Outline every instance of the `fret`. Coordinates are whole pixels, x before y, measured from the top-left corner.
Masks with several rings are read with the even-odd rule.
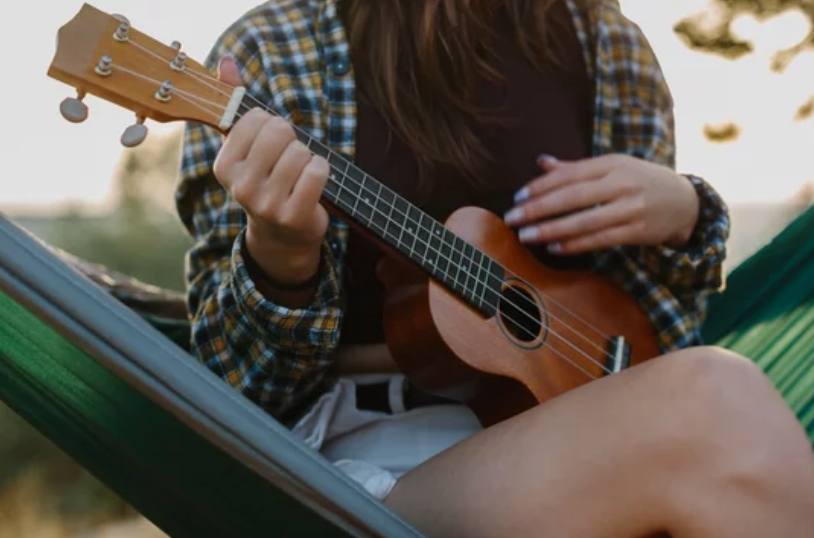
[[[385,188],[380,188],[380,195],[381,205],[387,209],[383,212],[385,221],[384,234],[385,238],[392,242],[392,238],[397,240],[396,247],[398,250],[400,238],[398,221],[394,219],[395,205],[395,199],[396,195],[389,189]]]
[[[414,247],[415,260],[422,265],[425,265],[428,247],[426,240],[428,238],[427,234],[422,235],[421,233],[424,229],[423,222],[425,214],[419,210],[415,206],[411,206],[408,213],[411,226],[413,230],[413,235],[415,236]]]
[[[446,240],[448,230],[437,222],[433,221],[431,228],[430,246],[434,256],[437,258],[435,264],[437,271],[437,276],[446,280],[449,261],[443,250],[442,243]]]
[[[502,294],[502,285],[505,278],[502,267],[495,264],[493,259],[489,258],[489,265],[487,271],[487,276],[486,280],[488,292],[486,303],[486,307],[481,310],[489,315],[493,315],[497,312],[499,304],[499,300]]]
[[[346,178],[341,171],[332,165],[330,179],[338,184],[338,189],[336,202],[343,210],[348,211],[351,216],[354,216],[350,212],[358,198],[358,185],[351,181],[346,181]]]
[[[454,268],[454,264],[452,258],[452,246],[455,237],[453,233],[444,228],[441,235],[440,248],[440,256],[443,261],[443,268],[445,280],[449,285],[454,286],[455,282],[451,275]]]
[[[453,240],[451,243],[451,253],[450,257],[452,266],[455,273],[454,278],[454,286],[460,290],[460,281],[459,279],[461,270],[462,256],[462,247],[463,241],[458,236],[454,236]]]
[[[470,295],[470,299],[474,300],[474,286],[475,282],[474,271],[474,259],[475,249],[470,243],[464,243],[462,265],[464,273],[464,296],[466,297],[467,291]],[[473,286],[470,286],[470,282],[472,282]]]
[[[313,154],[324,158],[327,160],[331,152],[331,150],[326,146],[320,143],[313,138],[308,136],[308,141],[304,143]],[[299,134],[298,137],[299,140]]]
[[[417,235],[419,248],[416,249],[421,256],[421,263],[426,266],[428,258],[434,260],[437,256],[434,255],[434,251],[430,247],[430,236],[428,226],[425,222],[426,219],[431,227],[432,220],[427,216],[425,220],[425,214],[421,211],[419,215],[416,234]]]
[[[311,150],[311,143],[317,143],[316,140],[304,131],[298,128],[294,128],[296,139],[300,142],[306,145]]]
[[[359,200],[363,199],[366,191],[364,183],[364,179],[363,178],[361,183],[353,181],[351,182],[355,185],[358,186],[357,195],[352,208],[351,212],[351,216],[357,217],[357,209],[359,205]]]
[[[478,300],[479,307],[483,308],[483,295],[485,287],[485,283],[482,279],[486,276],[483,274],[484,268],[483,266],[484,256],[481,250],[477,250],[473,259],[478,258],[476,262],[477,266],[477,271],[473,271],[472,273],[475,277],[475,284],[473,290],[473,300]]]
[[[379,215],[380,213],[379,203],[381,195],[382,189],[382,184],[378,182],[378,188],[375,197],[375,199],[372,205],[374,210],[371,215],[368,221],[368,225],[371,226],[374,215]],[[384,234],[386,227],[386,223],[382,223],[385,225],[380,226]]]
[[[407,214],[410,206],[408,202],[404,198],[397,196],[395,201],[396,209],[394,213],[395,217],[400,225],[398,243],[398,247],[401,252],[411,257],[415,238],[413,234],[407,231],[411,228],[409,219]]]
[[[370,230],[370,222],[372,219],[375,212],[375,208],[372,202],[372,197],[369,188],[365,183],[364,178],[361,184],[359,184],[359,194],[353,208],[353,215],[358,220],[360,224],[364,224]]]

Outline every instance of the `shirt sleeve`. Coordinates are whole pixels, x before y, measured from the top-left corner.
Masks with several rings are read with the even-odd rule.
[[[192,325],[192,353],[212,371],[281,422],[290,423],[318,393],[332,364],[343,314],[342,268],[347,242],[347,228],[342,222],[332,218],[322,247],[321,282],[310,304],[306,308],[290,309],[268,300],[259,292],[244,263],[243,242],[247,220],[246,214],[217,181],[213,172],[214,162],[222,143],[222,136],[212,128],[189,122],[184,133],[180,184],[176,192],[176,207],[182,222],[195,241],[186,256],[187,301]],[[206,62],[210,69],[223,54],[231,54],[251,85],[248,90],[261,102],[272,103],[268,74],[255,39],[256,31],[237,24],[223,35]]]
[[[654,52],[640,28],[625,17],[616,9],[614,20],[608,24],[608,47],[614,60],[609,69],[618,92],[613,121],[613,151],[631,155],[675,169],[675,143],[673,99],[663,72]],[[690,240],[684,248],[676,249],[663,245],[641,247],[635,257],[651,277],[671,291],[689,313],[705,311],[702,303],[707,293],[718,290],[723,284],[723,266],[730,227],[729,211],[723,199],[707,181],[695,175],[683,174],[684,179],[692,183],[698,196],[700,206],[698,219]]]

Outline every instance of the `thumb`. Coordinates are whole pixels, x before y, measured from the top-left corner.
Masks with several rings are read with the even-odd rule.
[[[219,80],[232,86],[241,86],[243,83],[240,71],[235,61],[232,57],[227,55],[221,58],[218,65],[218,78]]]

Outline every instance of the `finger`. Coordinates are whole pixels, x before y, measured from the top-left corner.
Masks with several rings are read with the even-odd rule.
[[[547,154],[543,154],[538,157],[537,162],[538,166],[545,172],[550,172],[558,166],[560,162],[556,157]]]
[[[268,178],[269,184],[268,194],[281,203],[286,204],[291,196],[294,187],[307,165],[312,159],[311,153],[304,144],[298,141],[292,141],[285,149],[274,165]]]
[[[570,215],[538,224],[534,224],[523,228],[519,232],[520,241],[527,244],[550,243],[561,242],[570,238],[582,236],[613,227],[636,220],[641,215],[636,210],[634,205],[626,201],[620,201],[600,206],[574,213]]]
[[[619,162],[618,156],[612,155],[607,155],[575,161],[561,161],[557,160],[544,165],[548,172],[543,176],[531,181],[516,193],[515,201],[519,203],[529,199],[549,192],[569,183],[599,179],[611,171]]]
[[[232,86],[241,86],[243,83],[240,71],[234,59],[231,56],[227,55],[220,59],[218,66],[218,80]]]
[[[523,204],[510,210],[505,216],[505,223],[510,226],[520,226],[532,223],[547,218],[584,209],[613,200],[622,194],[620,187],[612,182],[590,181],[564,185],[560,189],[535,197]]]
[[[255,177],[265,180],[272,172],[278,161],[286,150],[296,139],[293,129],[284,119],[267,115],[267,120],[251,142],[248,152],[244,159],[246,164],[252,171]]]
[[[215,174],[220,181],[229,181],[234,178],[227,172],[233,165],[246,159],[255,140],[266,124],[272,117],[260,109],[255,109],[246,114],[238,121],[225,139],[216,159],[214,167]]]
[[[554,243],[549,246],[550,252],[560,255],[573,255],[625,245],[639,244],[642,227],[641,220],[633,223],[627,223],[611,228],[607,228],[587,235],[575,237],[559,243]]]
[[[323,157],[315,156],[307,163],[295,184],[286,207],[286,211],[290,211],[307,218],[317,209],[326,184],[330,170],[329,164]]]

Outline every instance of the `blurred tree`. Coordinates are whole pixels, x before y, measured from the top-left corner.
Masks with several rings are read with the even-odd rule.
[[[183,290],[183,256],[191,241],[177,219],[173,203],[173,191],[177,182],[181,147],[181,132],[175,131],[171,135],[151,137],[140,147],[124,152],[114,180],[116,199],[113,211],[100,217],[90,217],[75,211],[68,212],[57,217],[50,229],[41,234],[46,241],[85,260],[101,264],[154,285],[175,290]]]
[[[77,207],[48,219],[25,218],[15,219],[46,242],[88,261],[98,263],[158,286],[179,290],[183,290],[183,256],[190,242],[175,213],[173,198],[180,162],[180,133],[176,131],[169,135],[150,137],[140,148],[124,151],[114,179],[116,198],[111,211],[101,216],[90,216]],[[0,404],[0,538],[33,536],[39,525],[57,525],[72,537],[105,521],[135,516],[135,511],[10,410]]]
[[[739,38],[732,30],[733,23],[739,16],[750,15],[762,21],[786,12],[795,11],[804,15],[810,22],[809,33],[799,42],[788,48],[779,50],[774,54],[769,69],[780,73],[797,57],[805,51],[814,51],[814,0],[713,0],[712,8],[686,18],[678,22],[673,29],[682,37],[689,47],[695,50],[717,54],[730,59],[737,59],[754,51],[754,46],[751,42]],[[814,77],[812,77],[812,97],[801,104],[794,118],[799,121],[811,118],[814,114]],[[713,130],[712,138],[719,140],[720,131]],[[737,131],[728,131],[724,135],[737,135]]]

